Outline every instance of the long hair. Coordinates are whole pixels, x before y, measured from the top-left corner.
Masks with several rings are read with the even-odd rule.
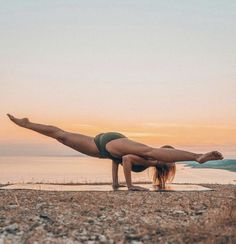
[[[169,163],[161,162],[161,164],[157,165],[154,167],[153,180],[153,184],[154,186],[158,186],[159,188],[164,189],[166,183],[172,182],[175,176],[176,170],[176,166],[175,162]],[[174,147],[167,145],[161,147],[164,148],[174,149]]]

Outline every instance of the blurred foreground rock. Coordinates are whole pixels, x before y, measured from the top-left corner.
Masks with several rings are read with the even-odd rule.
[[[202,192],[124,192],[120,191],[112,192],[53,192],[26,190],[0,190],[0,244],[5,243],[94,243],[130,243],[134,244],[149,243],[236,243],[236,186],[232,185],[205,185],[216,191]]]

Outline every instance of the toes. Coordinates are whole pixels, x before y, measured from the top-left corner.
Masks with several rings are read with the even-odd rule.
[[[219,158],[222,159],[224,158],[222,154],[220,152],[219,154]]]
[[[217,151],[216,154],[217,152],[217,156],[222,157],[222,154],[221,153]]]
[[[218,151],[218,156],[221,158],[223,158],[223,155],[219,152]]]
[[[219,152],[217,151],[213,151],[213,155],[218,158],[221,159],[223,159],[223,155]]]
[[[9,119],[13,120],[14,118],[15,117],[9,114],[6,115],[10,118]]]

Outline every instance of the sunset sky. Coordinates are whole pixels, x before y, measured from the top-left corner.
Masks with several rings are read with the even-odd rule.
[[[34,1],[28,0],[0,1],[0,155],[32,155],[77,154],[53,140],[18,127],[9,121],[5,114],[10,113],[18,117],[28,117],[34,122],[57,125],[65,130],[87,134],[92,136],[105,131],[120,131],[135,140],[156,146],[168,144],[184,149],[205,150],[215,149],[220,150],[227,156],[236,155],[236,0],[172,0],[168,1],[148,0],[124,0],[119,1],[111,0],[49,0]]]

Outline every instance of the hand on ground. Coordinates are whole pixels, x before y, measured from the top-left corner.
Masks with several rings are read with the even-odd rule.
[[[118,188],[122,187],[126,187],[126,185],[120,184],[114,184],[116,185],[112,185],[113,190],[118,190]]]
[[[132,186],[127,189],[130,191],[150,191],[148,189],[143,187],[137,186]]]

